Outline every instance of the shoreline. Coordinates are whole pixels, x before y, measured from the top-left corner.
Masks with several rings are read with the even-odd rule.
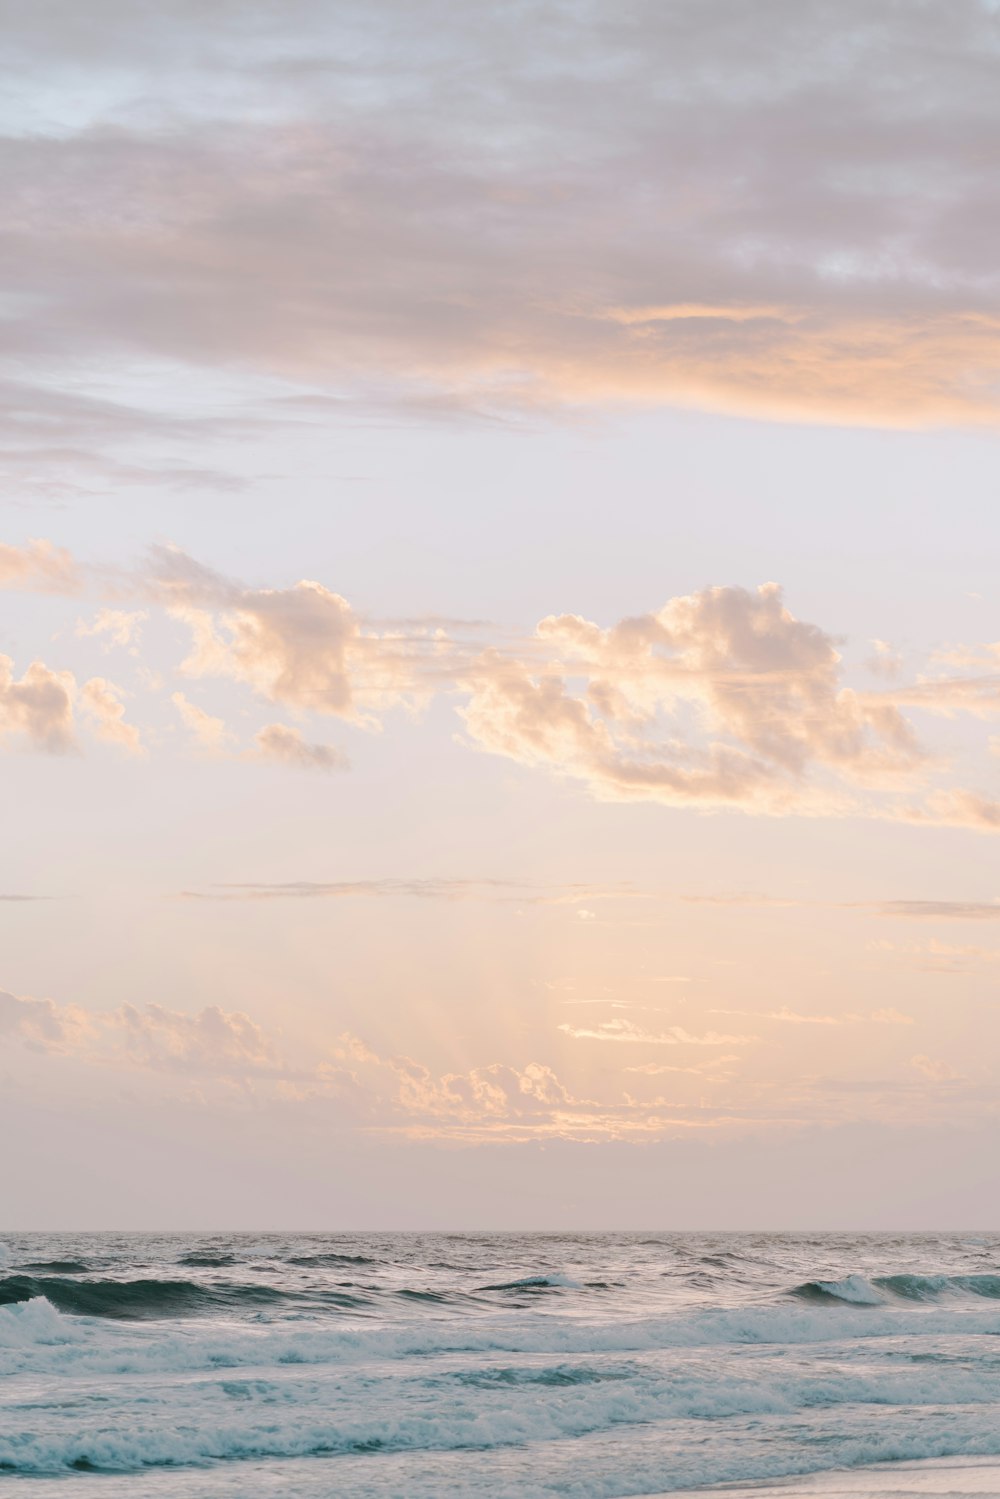
[[[869,1499],[922,1499],[926,1496],[991,1496],[1000,1499],[1000,1457],[974,1457],[934,1458],[896,1462],[743,1483],[731,1482],[706,1488],[677,1490],[670,1494],[648,1495],[645,1499]]]

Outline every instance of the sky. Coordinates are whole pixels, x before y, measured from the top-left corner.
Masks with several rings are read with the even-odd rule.
[[[9,1228],[1000,1228],[1000,1179],[1000,537],[999,6],[984,0],[466,0],[94,1],[0,0],[7,69],[0,104],[0,978],[0,1133],[6,1141],[2,1217]]]

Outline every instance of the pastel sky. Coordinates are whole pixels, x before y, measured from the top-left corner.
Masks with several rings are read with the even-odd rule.
[[[7,66],[0,121],[4,209],[0,237],[0,1094],[4,1221],[11,1227],[1000,1227],[1000,464],[1000,7],[991,0],[364,0],[0,1]]]

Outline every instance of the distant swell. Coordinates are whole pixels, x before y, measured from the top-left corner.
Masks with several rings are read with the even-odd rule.
[[[507,1282],[493,1284],[482,1287],[484,1291],[534,1291],[567,1288],[580,1289],[579,1283],[566,1276],[558,1274],[530,1276]]]
[[[367,1265],[379,1263],[375,1260],[366,1256],[328,1252],[290,1257],[286,1262],[291,1265],[302,1267],[334,1267],[340,1265]]]

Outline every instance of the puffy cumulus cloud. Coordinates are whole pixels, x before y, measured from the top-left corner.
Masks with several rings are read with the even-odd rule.
[[[469,701],[461,712],[471,736],[483,748],[529,764],[548,766],[586,781],[598,795],[708,806],[732,806],[771,812],[851,810],[859,804],[854,789],[905,783],[921,765],[924,753],[897,705],[859,694],[840,683],[841,660],[830,635],[790,614],[775,584],[752,591],[722,586],[670,600],[659,612],[622,621],[608,630],[572,614],[543,619],[536,631],[534,659],[511,659],[495,650],[485,652],[468,671]]]
[[[16,61],[19,130],[1,143],[12,235],[8,274],[23,296],[6,313],[12,356],[133,357],[252,368],[435,412],[465,413],[579,400],[671,401],[770,414],[892,423],[996,419],[1000,321],[991,234],[1000,192],[982,141],[995,137],[1000,111],[986,59],[996,55],[995,14],[980,0],[903,7],[890,0],[773,0],[750,11],[740,0],[568,4],[531,0],[512,8],[477,0],[444,11],[432,0],[214,6],[91,6],[93,46],[86,50],[69,0],[12,14],[4,36]],[[42,105],[85,63],[91,83],[57,133]],[[125,106],[143,92],[142,116]]]
[[[79,688],[73,673],[53,670],[40,661],[32,662],[19,680],[15,680],[13,663],[9,657],[0,654],[0,740],[9,735],[14,740],[19,738],[34,748],[56,754],[71,752],[78,748],[75,727],[75,708],[78,704],[96,736],[136,756],[146,754],[139,729],[126,721],[121,688],[101,677],[91,678]]]
[[[623,1092],[603,1100],[577,1096],[546,1063],[530,1062],[522,1067],[494,1063],[439,1075],[420,1062],[405,1056],[380,1056],[355,1035],[342,1035],[333,1053],[335,1071],[327,1073],[320,1086],[344,1096],[350,1087],[353,1101],[371,1117],[371,1126],[416,1138],[460,1139],[468,1141],[554,1139],[592,1140],[661,1138],[695,1129],[713,1129],[745,1123],[737,1111],[709,1104],[665,1099],[638,1100]],[[698,1087],[703,1091],[719,1081],[698,1073]]]
[[[83,685],[80,694],[81,707],[89,719],[98,738],[119,746],[131,755],[139,757],[146,755],[139,728],[125,721],[125,706],[121,699],[122,689],[103,678],[92,678]]]
[[[190,676],[226,676],[245,682],[268,698],[301,708],[352,717],[355,711],[346,658],[350,643],[358,639],[361,632],[348,603],[316,582],[303,581],[286,590],[247,590],[223,613],[218,623],[207,612],[175,605],[172,612],[185,619],[192,629],[194,648],[181,669]]]
[[[191,630],[192,648],[180,670],[191,677],[226,677],[248,685],[265,698],[298,709],[334,715],[374,728],[377,722],[367,710],[401,701],[416,688],[407,636],[364,631],[350,603],[318,582],[304,579],[285,589],[244,587],[206,568],[176,548],[156,548],[144,587]],[[441,649],[440,632],[434,632],[431,647]]]
[[[86,1011],[74,1006],[59,1006],[51,1000],[17,996],[0,990],[0,1040],[18,1040],[35,1050],[65,1053],[76,1051],[89,1044],[95,1032],[94,1020]]]
[[[264,726],[255,736],[256,757],[277,764],[284,764],[299,768],[326,771],[348,768],[349,762],[343,752],[329,745],[307,743],[298,729],[277,723]]]
[[[7,736],[21,737],[34,748],[57,754],[76,749],[73,708],[74,678],[70,673],[52,670],[40,661],[32,662],[18,681],[14,679],[12,659],[0,654],[0,740]]]
[[[188,1076],[213,1075],[242,1079],[279,1076],[286,1070],[278,1055],[273,1039],[245,1014],[210,1005],[194,1015],[153,1004],[140,1008],[128,1004],[109,1012],[89,1011],[74,1005],[58,1005],[54,1000],[20,997],[0,991],[0,1040],[19,1041],[35,1050],[73,1056],[90,1063],[179,1072]]]
[[[257,1023],[241,1012],[227,1012],[213,1004],[192,1015],[151,1004],[141,1010],[128,1004],[113,1014],[113,1025],[129,1058],[149,1067],[163,1067],[196,1072],[254,1073],[261,1070],[268,1072],[277,1069],[278,1061],[274,1043]]]
[[[55,547],[49,540],[33,539],[21,547],[0,543],[0,589],[22,589],[59,594],[73,594],[81,588],[82,582],[75,560],[67,549]]]

